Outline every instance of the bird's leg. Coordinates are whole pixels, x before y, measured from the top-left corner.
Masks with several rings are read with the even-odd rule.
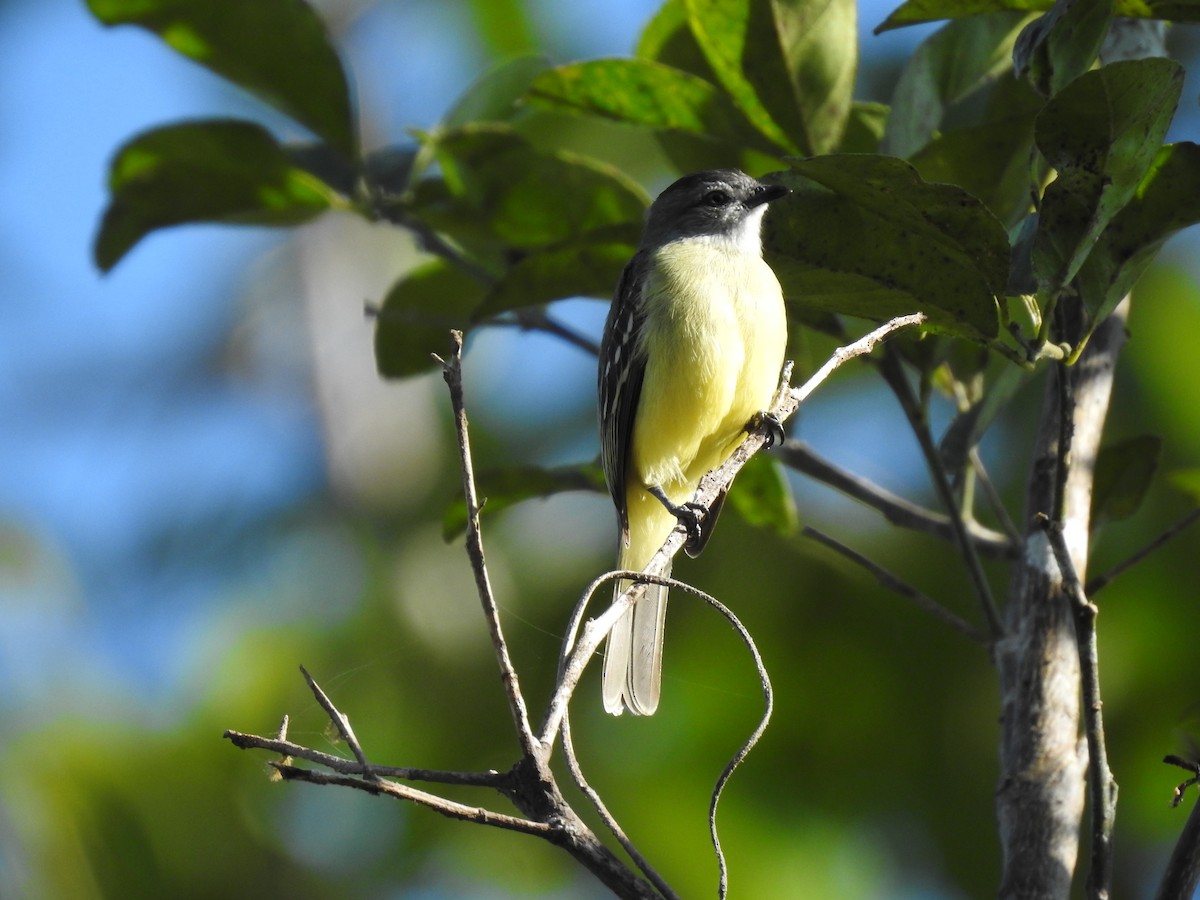
[[[705,507],[701,504],[689,501],[683,504],[675,504],[658,485],[651,485],[646,487],[647,492],[657,499],[678,521],[684,528],[687,534],[687,540],[685,544],[685,550],[702,545],[705,538],[702,525],[706,514]],[[689,550],[689,555],[693,555]]]
[[[766,440],[765,445],[768,449],[778,444],[782,444],[785,439],[785,433],[783,425],[780,419],[769,411],[762,411],[754,414],[748,422],[744,430],[749,433],[761,432],[765,434]]]

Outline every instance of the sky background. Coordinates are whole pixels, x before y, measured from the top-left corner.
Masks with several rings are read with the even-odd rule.
[[[179,119],[233,115],[261,119],[288,136],[289,125],[261,104],[176,54],[140,28],[102,28],[76,0],[7,0],[0,9],[0,194],[0,297],[4,308],[0,356],[0,678],[13,689],[0,694],[0,706],[30,708],[47,697],[72,704],[110,686],[170,703],[206,617],[236,596],[239,583],[269,577],[273,558],[289,551],[260,526],[327,486],[326,454],[301,337],[280,314],[264,331],[282,333],[274,345],[240,348],[258,359],[257,373],[226,358],[243,320],[256,262],[278,251],[290,234],[260,229],[189,225],[150,235],[106,276],[94,267],[89,250],[107,199],[104,184],[108,162],[119,145],[141,130]],[[406,128],[431,125],[489,62],[463,6],[426,1],[324,5],[355,81],[369,146],[404,141]],[[658,3],[642,0],[570,5],[543,0],[533,18],[553,56],[561,60],[628,53]],[[579,388],[580,378],[552,381],[511,361],[532,358],[517,337],[489,337],[489,353],[510,379],[527,373],[528,384],[504,393],[494,418],[569,399],[554,384]],[[546,341],[534,356],[546,370],[590,368],[571,351]],[[914,30],[864,40],[864,51],[904,51],[921,33]],[[569,307],[567,316],[595,334],[604,316],[601,303]],[[372,371],[369,322],[358,330],[364,367]],[[863,22],[879,22],[887,7],[870,3]]]

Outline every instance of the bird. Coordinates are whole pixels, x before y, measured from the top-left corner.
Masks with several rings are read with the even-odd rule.
[[[762,255],[761,227],[767,205],[790,193],[786,187],[763,182],[735,169],[714,169],[684,176],[665,189],[650,206],[638,248],[622,272],[607,316],[600,347],[597,393],[603,468],[619,525],[618,568],[642,571],[679,522],[688,529],[685,551],[694,558],[705,547],[725,497],[720,495],[707,513],[690,503],[702,477],[729,457],[750,429],[763,428],[782,437],[782,426],[766,414],[777,387],[786,352],[787,322],[781,285]],[[612,714],[652,715],[659,705],[667,589],[649,584],[644,593],[617,622],[608,635],[603,668],[603,707]],[[632,583],[620,579],[614,588],[616,597]]]

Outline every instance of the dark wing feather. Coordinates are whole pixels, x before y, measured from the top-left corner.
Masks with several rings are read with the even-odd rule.
[[[629,526],[626,502],[626,476],[634,420],[636,415],[645,369],[645,359],[638,339],[644,319],[644,308],[641,295],[646,273],[646,256],[639,251],[624,269],[608,314],[600,349],[598,391],[603,470],[618,514],[622,542],[628,541]]]

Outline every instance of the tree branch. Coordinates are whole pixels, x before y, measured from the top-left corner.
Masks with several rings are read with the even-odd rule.
[[[867,570],[885,587],[894,591],[912,602],[915,606],[941,620],[965,636],[978,643],[987,644],[991,641],[985,634],[932,598],[897,577],[869,559],[846,545],[810,526],[805,526],[802,531],[803,535],[819,542]]]
[[[787,466],[829,486],[880,512],[888,522],[912,530],[937,536],[946,539],[953,539],[955,535],[953,524],[949,516],[919,505],[836,465],[818,454],[803,442],[789,438],[779,450],[779,458]],[[1004,534],[987,528],[975,521],[964,523],[969,536],[983,554],[1001,558],[1014,558],[1017,552],[1017,544]]]
[[[1098,611],[1084,593],[1066,544],[1061,523],[1045,518],[1044,524],[1058,565],[1062,574],[1064,590],[1072,602],[1075,613],[1076,639],[1079,654],[1083,712],[1089,759],[1088,777],[1092,823],[1091,865],[1087,882],[1087,895],[1092,900],[1107,900],[1111,888],[1112,870],[1112,834],[1115,818],[1118,789],[1107,760],[1099,680],[1099,666],[1095,621]]]

